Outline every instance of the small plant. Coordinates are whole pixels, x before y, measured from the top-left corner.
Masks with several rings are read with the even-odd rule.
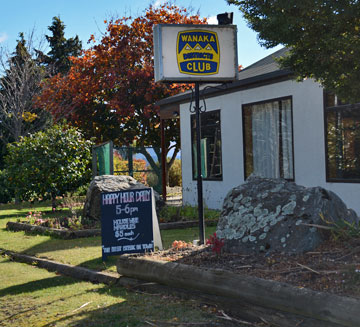
[[[44,213],[35,211],[33,212],[29,212],[27,216],[26,217],[26,222],[32,225],[41,226],[45,227],[61,229],[62,228],[66,228],[74,230],[83,228],[83,226],[81,222],[81,218],[77,216],[66,217],[54,218],[45,218],[44,219],[43,214]]]
[[[36,225],[40,225],[44,223],[45,221],[42,217],[43,213],[41,212],[33,211],[35,212],[28,212],[28,216],[27,214],[26,218],[30,224]]]
[[[176,250],[180,250],[185,249],[193,246],[192,245],[191,243],[184,242],[186,241],[180,241],[182,240],[178,241],[176,239],[172,244],[172,248]]]
[[[335,240],[348,240],[356,238],[360,238],[360,225],[355,222],[351,223],[345,220],[334,222],[325,219],[324,215],[321,212],[320,216],[322,220],[323,221],[329,226],[332,236]]]
[[[216,233],[215,231],[213,235],[210,235],[209,239],[206,240],[206,244],[211,246],[212,251],[216,253],[218,255],[220,255],[223,247],[224,245],[224,240],[217,237]]]

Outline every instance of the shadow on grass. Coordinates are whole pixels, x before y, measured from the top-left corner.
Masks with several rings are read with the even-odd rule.
[[[4,204],[0,204],[0,210],[11,210],[15,209],[20,210],[27,209],[32,210],[40,207],[44,207],[51,206],[51,201],[47,200],[43,200],[45,201],[26,202],[22,202],[17,204],[13,203]]]
[[[80,326],[89,327],[97,327],[101,326],[112,327],[135,327],[144,326],[145,322],[141,320],[141,315],[134,313],[134,309],[129,309],[129,304],[125,301],[90,311],[82,311],[71,314],[61,318],[53,320],[51,323],[44,325],[44,327],[49,327],[54,326],[60,324],[62,325],[70,323],[72,327],[82,327]]]
[[[79,267],[83,267],[94,270],[98,271],[102,271],[108,269],[108,268],[116,265],[117,260],[119,256],[113,256],[107,257],[106,261],[102,261],[102,257],[100,255],[100,257],[90,260],[82,262],[79,266],[78,264]]]
[[[95,253],[87,254],[94,258],[86,261],[80,262],[77,266],[99,271],[107,270],[110,267],[116,265],[117,257],[119,256],[111,256],[107,257],[106,261],[102,262],[101,237],[93,237],[91,238],[86,238],[66,240],[61,239],[57,238],[51,238],[32,247],[28,248],[21,252],[23,254],[36,256],[41,257],[41,254],[44,253],[68,250],[73,250],[77,248],[85,248],[94,247],[98,249]],[[79,253],[69,253],[69,257],[70,256],[78,257],[82,255]],[[71,257],[65,258],[66,262],[72,262]],[[60,261],[53,258],[46,255],[49,260]]]
[[[25,217],[26,215],[26,214],[22,212],[17,212],[19,213],[4,214],[0,214],[0,219],[14,219],[18,218],[21,219]],[[19,216],[20,215],[22,216]]]
[[[200,316],[199,314],[194,317],[192,322],[190,317],[195,314],[189,312],[190,307],[186,307],[176,300],[166,304],[164,300],[160,300],[156,297],[146,297],[146,295],[141,295],[136,299],[121,288],[109,288],[105,287],[97,292],[116,297],[120,300],[122,297],[123,301],[95,309],[86,311],[80,311],[53,321],[43,326],[48,327],[59,325],[70,325],[74,327],[96,327],[100,326],[115,327],[166,326],[205,326],[210,327],[214,326],[231,327],[239,327],[243,325],[233,324],[217,318],[214,314],[208,314],[204,312]],[[184,323],[179,322],[184,320]]]
[[[45,210],[39,211],[35,209],[29,209],[25,211],[23,210],[11,210],[11,213],[1,213],[1,208],[0,211],[0,219],[19,219],[23,221],[24,221],[26,216],[31,212],[42,212],[44,218],[58,218],[63,217],[70,213],[69,209],[64,208],[54,212],[51,210]]]
[[[99,255],[101,255],[101,239],[99,236],[84,238],[70,239],[64,239],[52,237],[45,241],[28,248],[20,253],[33,255],[40,254],[46,252],[54,252],[62,250],[71,250],[76,248],[95,247],[99,247]],[[30,233],[29,235],[35,235]]]
[[[80,282],[69,277],[59,276],[55,276],[57,277],[52,277],[34,281],[29,282],[18,285],[11,286],[7,288],[0,290],[0,297],[8,295],[16,295],[25,293],[29,293],[54,287],[63,286],[74,284]]]

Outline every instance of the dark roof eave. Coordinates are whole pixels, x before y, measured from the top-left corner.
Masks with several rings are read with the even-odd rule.
[[[258,87],[264,85],[272,84],[293,78],[293,73],[289,70],[278,70],[272,72],[244,79],[229,83],[226,83],[212,87],[210,86],[200,91],[201,96],[210,97],[228,93],[232,93],[240,90]],[[155,103],[160,107],[160,111],[165,110],[170,107],[175,108],[172,106],[191,101],[191,93],[185,93],[183,94],[177,95],[163,99]]]

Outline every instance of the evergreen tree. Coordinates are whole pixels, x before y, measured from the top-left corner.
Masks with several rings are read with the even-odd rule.
[[[47,41],[49,42],[50,50],[47,55],[41,54],[42,60],[50,69],[51,73],[55,75],[58,73],[65,74],[69,71],[71,64],[69,57],[72,56],[76,57],[80,55],[82,48],[82,44],[77,35],[73,38],[65,39],[65,26],[59,17],[53,17],[52,25],[48,27],[49,31],[53,34],[51,36],[47,35],[45,36]]]

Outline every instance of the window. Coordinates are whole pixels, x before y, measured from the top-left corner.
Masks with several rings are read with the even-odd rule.
[[[268,178],[282,178],[290,180],[294,180],[292,116],[292,98],[283,98],[259,103],[247,104],[243,106],[243,122],[244,140],[245,178],[247,178],[252,174]]]
[[[344,104],[336,100],[336,97],[326,92],[325,97],[325,121],[326,135],[325,139],[326,143],[326,159],[327,181],[336,182],[360,182],[360,103],[354,105]],[[336,101],[329,101],[329,98],[334,100]]]
[[[222,174],[221,141],[220,110],[205,112],[200,114],[201,125],[201,150],[202,172],[203,179],[210,180],[222,180]],[[196,119],[195,115],[191,115],[192,146],[192,156],[193,178],[197,179],[197,169],[196,146]]]

